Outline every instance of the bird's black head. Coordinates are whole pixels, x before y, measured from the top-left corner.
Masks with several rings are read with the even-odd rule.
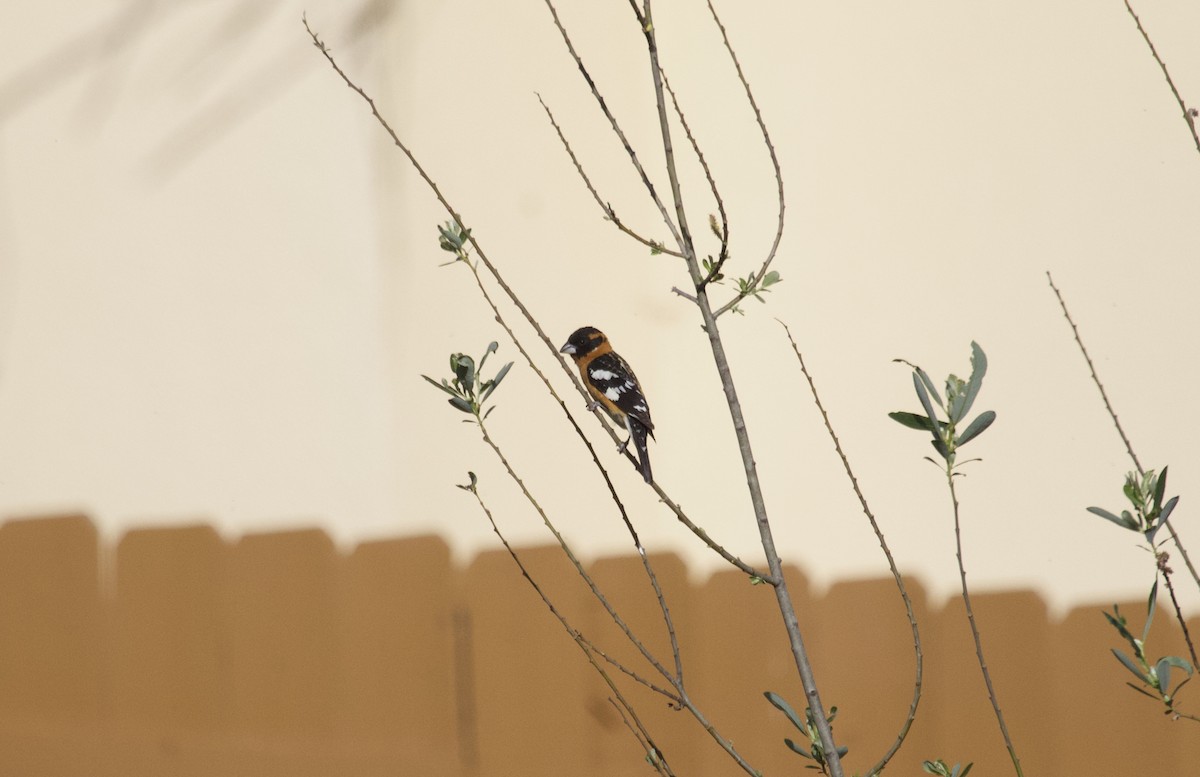
[[[569,337],[566,344],[559,351],[578,357],[588,353],[606,342],[606,336],[594,327],[587,326],[578,329]]]

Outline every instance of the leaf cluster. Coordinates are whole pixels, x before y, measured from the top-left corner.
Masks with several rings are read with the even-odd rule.
[[[790,738],[784,738],[785,745],[795,753],[815,763],[805,767],[826,772],[827,759],[811,708],[805,707],[805,718],[803,723],[787,701],[773,691],[767,691],[763,694],[769,702],[783,713],[796,728],[806,735],[808,742],[807,748],[798,745]],[[825,719],[832,725],[837,713],[837,706],[831,707]],[[836,749],[839,759],[849,751],[847,747],[841,746]]]
[[[978,344],[972,341],[971,370],[970,378],[965,381],[950,373],[945,382],[945,397],[944,401],[926,372],[918,366],[901,359],[894,360],[912,367],[914,388],[926,415],[907,412],[891,412],[888,417],[909,428],[932,433],[932,446],[950,467],[954,466],[957,449],[981,434],[995,421],[995,411],[983,411],[959,432],[979,393],[987,368],[986,356]],[[942,411],[945,421],[938,418],[937,409]]]
[[[938,775],[938,777],[966,777],[974,763],[969,763],[964,767],[959,764],[949,767],[941,758],[933,761],[925,760],[922,764],[923,770],[929,774]]]
[[[471,229],[460,227],[460,220],[447,221],[444,225],[438,225],[439,237],[439,245],[441,249],[455,255],[454,259],[441,265],[445,266],[460,261],[469,262]]]
[[[1114,656],[1141,682],[1142,688],[1132,683],[1126,683],[1137,692],[1162,702],[1166,707],[1166,714],[1176,714],[1174,706],[1178,692],[1191,679],[1194,669],[1189,662],[1177,656],[1164,656],[1152,664],[1147,658],[1146,644],[1156,607],[1158,583],[1156,579],[1148,598],[1146,621],[1140,639],[1129,631],[1127,619],[1119,613],[1119,608],[1114,604],[1113,613],[1103,612],[1105,618],[1131,646],[1133,653],[1132,658],[1121,650],[1112,649]],[[1171,667],[1181,669],[1186,676],[1180,683],[1172,688],[1171,683]]]
[[[1164,467],[1161,473],[1157,473],[1153,470],[1146,471],[1144,475],[1131,471],[1126,476],[1123,492],[1134,511],[1122,510],[1119,515],[1099,507],[1087,507],[1088,511],[1126,529],[1141,533],[1152,546],[1156,534],[1165,524],[1180,499],[1178,495],[1163,503],[1168,467]]]
[[[485,352],[478,362],[470,356],[460,353],[451,354],[449,361],[452,378],[442,378],[440,382],[426,375],[421,376],[429,383],[449,395],[448,403],[457,410],[472,415],[475,422],[481,422],[495,409],[494,405],[484,410],[485,403],[507,374],[512,366],[513,362],[508,362],[490,379],[483,379],[481,373],[488,357],[498,349],[498,343],[494,340],[487,347]]]

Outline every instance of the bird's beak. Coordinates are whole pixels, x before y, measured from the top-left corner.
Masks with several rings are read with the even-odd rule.
[[[575,354],[576,350],[575,346],[570,343],[566,343],[560,350],[560,353],[569,354]]]

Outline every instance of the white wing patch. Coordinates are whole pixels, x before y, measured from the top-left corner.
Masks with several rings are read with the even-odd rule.
[[[591,377],[595,380],[602,381],[609,381],[617,379],[620,376],[616,373],[609,370],[598,368],[593,368],[590,372]]]
[[[622,393],[621,389],[617,387],[610,387],[604,390],[604,394],[609,400],[616,402],[620,397]]]

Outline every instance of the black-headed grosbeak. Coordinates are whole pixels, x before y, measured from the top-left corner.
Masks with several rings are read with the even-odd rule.
[[[631,437],[618,448],[623,453],[631,440],[636,447],[641,472],[647,484],[653,481],[648,455],[647,437],[653,437],[654,426],[650,416],[648,405],[636,376],[626,361],[613,350],[606,336],[595,328],[588,326],[575,331],[559,352],[571,355],[579,369],[584,384],[594,400],[589,406],[589,411],[598,406],[604,409],[614,422],[626,429]]]

